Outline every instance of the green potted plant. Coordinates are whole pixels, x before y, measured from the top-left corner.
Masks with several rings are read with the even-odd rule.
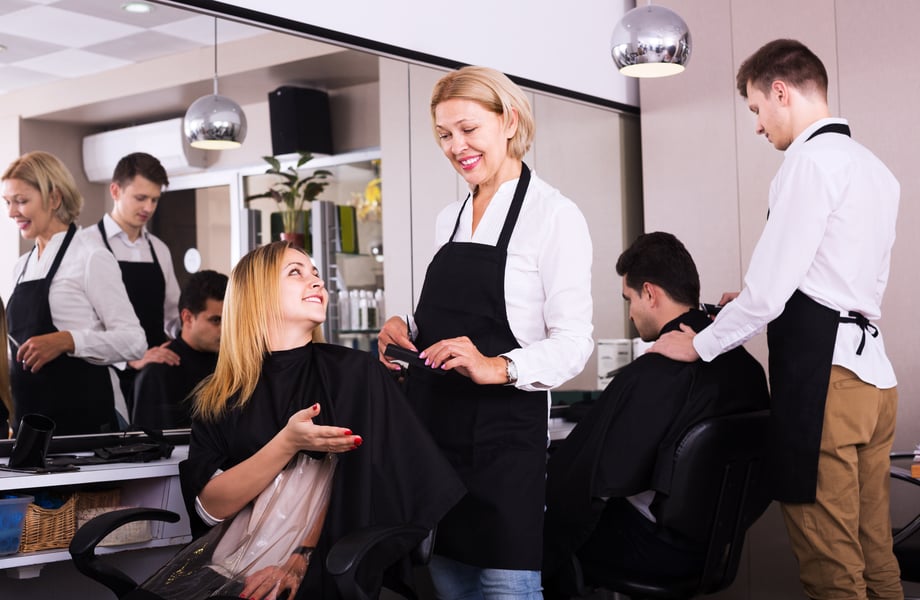
[[[266,156],[262,157],[270,166],[264,173],[277,176],[279,180],[263,193],[247,196],[247,200],[262,198],[273,198],[278,205],[281,218],[281,239],[290,239],[304,248],[304,240],[307,230],[304,209],[306,205],[313,201],[329,184],[328,178],[332,176],[332,172],[320,168],[305,176],[301,176],[299,169],[314,158],[310,152],[299,152],[299,158],[295,166],[290,166],[286,169],[281,169],[281,162],[275,156]]]

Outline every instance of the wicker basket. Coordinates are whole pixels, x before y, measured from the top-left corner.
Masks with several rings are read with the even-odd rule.
[[[82,512],[98,508],[107,508],[111,509],[120,505],[120,491],[117,487],[112,489],[106,489],[90,491],[79,490],[75,494],[75,506],[76,516],[79,521]]]
[[[23,530],[19,552],[29,552],[61,548],[67,548],[75,532],[76,525],[75,510],[76,499],[72,494],[67,501],[58,509],[45,509],[33,503],[28,505],[24,519]]]
[[[135,521],[121,526],[100,541],[98,546],[114,546],[148,541],[152,538],[150,523],[149,521]],[[96,516],[126,507],[108,506],[79,510],[77,513],[77,524],[78,528],[83,526],[88,521]]]

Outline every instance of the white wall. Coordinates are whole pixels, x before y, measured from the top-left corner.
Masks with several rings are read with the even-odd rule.
[[[634,106],[639,105],[636,82],[619,74],[610,59],[609,43],[613,28],[623,14],[635,5],[634,0],[579,0],[573,3],[544,0],[468,0],[461,3],[438,0],[417,1],[409,0],[341,0],[337,2],[305,2],[298,0],[275,0],[268,5],[264,0],[224,0],[227,4],[463,63],[489,66],[518,77]],[[196,0],[175,0],[180,4],[196,6]]]

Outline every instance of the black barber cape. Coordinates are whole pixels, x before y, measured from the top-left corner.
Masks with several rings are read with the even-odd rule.
[[[366,526],[413,523],[430,529],[466,493],[463,485],[406,402],[404,396],[388,371],[370,354],[335,345],[311,343],[301,348],[271,353],[264,360],[262,374],[250,402],[242,409],[230,409],[216,422],[193,421],[188,459],[179,466],[187,505],[193,507],[194,499],[218,468],[226,470],[254,454],[282,428],[292,414],[319,401],[322,413],[313,422],[349,428],[364,441],[358,449],[339,455],[324,529],[296,598],[337,598],[336,587],[324,568],[326,554],[333,543],[347,533]],[[189,512],[195,521],[194,507]]]
[[[148,363],[137,374],[134,384],[134,395],[131,422],[136,427],[158,430],[190,427],[191,421],[191,400],[188,396],[199,382],[214,372],[217,360],[217,352],[201,352],[190,347],[182,338],[181,334],[169,343],[168,348],[179,356],[180,364],[175,366],[164,363]]]
[[[647,353],[635,359],[615,376],[591,409],[549,458],[547,476],[547,508],[544,531],[544,573],[551,574],[588,539],[604,509],[604,503],[595,499],[605,497],[626,497],[651,489],[666,495],[670,488],[673,453],[684,431],[695,423],[713,416],[769,408],[769,396],[763,367],[740,346],[707,363],[700,360],[693,363],[678,362],[657,354]],[[698,332],[712,322],[699,310],[691,310],[663,326],[661,333],[679,329],[680,324],[687,324]]]

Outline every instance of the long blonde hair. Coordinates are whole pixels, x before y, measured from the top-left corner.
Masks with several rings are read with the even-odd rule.
[[[205,420],[214,420],[226,409],[231,398],[238,393],[238,405],[243,406],[250,400],[261,373],[263,358],[270,349],[270,333],[283,325],[279,286],[284,254],[289,248],[307,253],[286,240],[257,248],[241,258],[231,272],[222,308],[221,339],[216,368],[212,376],[200,383],[193,393],[195,397],[194,415]],[[321,328],[314,329],[313,342],[322,341]]]
[[[9,368],[8,345],[7,335],[8,333],[5,309],[2,299],[0,299],[0,336],[2,336],[2,342],[0,342],[0,400],[7,409],[9,413],[9,422],[13,423],[13,408]],[[0,431],[0,439],[5,439],[9,436],[7,432]]]

